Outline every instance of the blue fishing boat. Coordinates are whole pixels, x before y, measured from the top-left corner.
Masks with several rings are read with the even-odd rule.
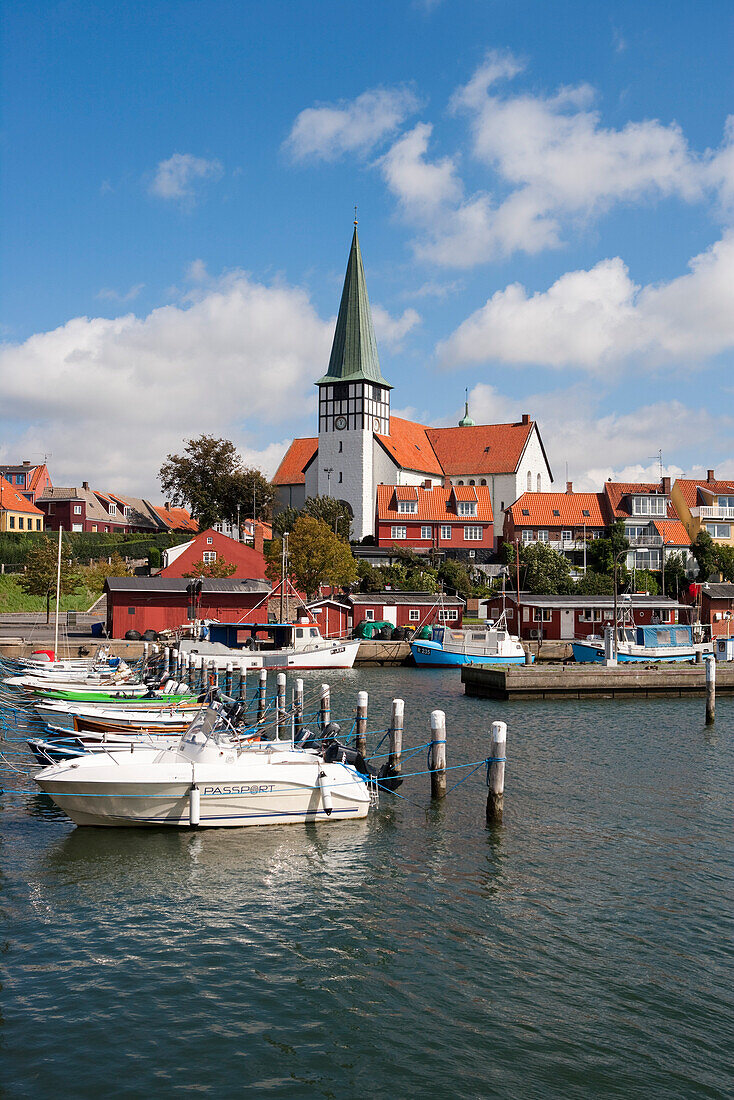
[[[704,658],[713,654],[713,643],[703,641],[701,629],[685,625],[668,626],[628,626],[618,627],[616,646],[616,658],[619,663],[690,662],[695,660],[699,651]],[[582,641],[573,641],[572,646],[575,661],[581,663],[602,663],[607,659],[614,656],[615,644],[611,625],[607,637],[592,635]]]
[[[430,639],[420,639],[410,642],[411,652],[417,665],[440,667],[469,665],[473,664],[490,665],[526,664],[526,654],[518,637],[510,635],[504,614],[495,622],[488,622],[484,628],[453,629],[443,626],[433,626]]]

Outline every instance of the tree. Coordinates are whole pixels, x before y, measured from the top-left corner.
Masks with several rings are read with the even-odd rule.
[[[102,559],[90,565],[86,572],[85,579],[90,589],[100,591],[104,588],[105,580],[109,577],[122,577],[130,575],[131,571],[119,553],[115,552],[108,560]]]
[[[691,550],[698,566],[698,578],[699,582],[705,582],[716,569],[716,547],[710,534],[706,530],[701,529],[692,544]]]
[[[160,549],[154,545],[148,552],[147,557],[149,570],[160,569],[162,561],[162,557]]]
[[[716,567],[721,573],[725,581],[734,582],[734,547],[721,544],[715,546],[715,559]]]
[[[273,532],[281,537],[284,533],[292,531],[295,523],[299,515],[308,515],[321,520],[331,527],[345,542],[349,541],[352,519],[351,511],[345,502],[326,496],[308,497],[304,503],[303,508],[299,510],[293,507],[288,507],[279,512],[273,522]]]
[[[26,558],[26,571],[19,579],[19,586],[29,595],[46,596],[47,624],[50,620],[50,609],[51,601],[56,595],[58,545],[55,539],[45,536],[36,540]],[[79,574],[73,569],[62,550],[59,594],[66,595],[74,592],[80,582]]]
[[[646,592],[652,595],[656,595],[660,594],[660,587],[655,575],[651,572],[646,570],[635,570],[634,575],[635,587],[635,591],[640,592]]]
[[[188,571],[183,574],[183,578],[199,578],[222,579],[232,576],[236,571],[237,566],[218,557],[212,562],[205,562],[202,560],[193,564]]]
[[[588,541],[586,555],[589,568],[597,573],[613,574],[615,558],[624,550],[629,549],[629,542],[625,533],[624,520],[618,520],[605,530],[604,538]],[[624,580],[620,579],[621,585],[627,577],[625,572]]]
[[[276,488],[258,470],[245,467],[234,444],[230,441],[203,434],[187,441],[182,455],[168,455],[159,472],[159,478],[164,495],[176,505],[188,507],[201,528],[207,528],[219,521],[236,522],[239,504],[241,519],[253,513],[253,494],[255,517],[261,519],[270,517]]]
[[[609,575],[588,571],[585,575],[580,578],[577,583],[576,590],[578,594],[589,595],[613,595],[613,578]]]
[[[573,591],[574,586],[568,561],[564,556],[545,543],[537,542],[528,545],[521,550],[521,573],[526,589],[532,593],[542,595],[567,594]]]
[[[675,553],[665,557],[665,595],[675,598],[679,597],[680,592],[682,592],[688,580],[684,557],[682,553]]]
[[[443,585],[454,590],[462,599],[467,600],[471,595],[472,587],[470,578],[466,567],[456,559],[446,558],[438,568],[438,577]]]
[[[289,575],[295,587],[312,597],[316,592],[320,584],[343,585],[351,583],[357,579],[356,563],[349,547],[326,523],[311,516],[301,515],[294,524],[288,540],[289,558]],[[266,549],[267,566],[266,571],[268,577],[274,584],[281,578],[282,539],[274,539]]]

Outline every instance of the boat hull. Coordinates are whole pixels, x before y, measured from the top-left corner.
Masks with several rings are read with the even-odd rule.
[[[434,643],[426,642],[411,643],[411,652],[417,665],[421,666],[442,667],[458,667],[466,665],[524,665],[526,661],[525,654],[509,655],[505,656],[482,654],[475,654],[464,652],[453,652]],[[531,654],[531,663],[534,658]]]
[[[287,670],[351,669],[354,665],[359,649],[360,639],[335,642],[309,650],[256,651],[245,649],[227,649],[220,645],[208,647],[205,643],[198,643],[193,647],[182,647],[182,651],[197,654],[205,659],[208,665],[213,661],[217,670],[223,670],[230,664],[244,672],[263,669],[275,671]]]
[[[626,650],[621,648],[617,655],[617,663],[689,663],[696,660],[696,649],[691,647],[683,647],[679,650],[672,646],[670,654],[659,651],[645,651],[643,647],[628,646]],[[574,642],[572,646],[574,660],[578,663],[605,663],[605,658],[604,644],[598,645]]]

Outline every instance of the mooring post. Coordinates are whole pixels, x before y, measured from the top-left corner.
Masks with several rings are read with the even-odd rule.
[[[165,646],[163,650],[163,675],[165,679],[169,678],[171,667],[171,650],[169,646]]]
[[[286,720],[286,673],[278,673],[276,681],[276,693],[277,697],[276,706],[276,740],[281,740],[282,738]]]
[[[302,678],[296,679],[293,695],[294,729],[294,738],[298,739],[303,726],[304,690],[304,682]]]
[[[225,669],[225,685],[224,689],[225,693],[228,697],[232,697],[233,666],[232,662],[227,662]]]
[[[241,663],[238,667],[239,672],[238,689],[238,698],[241,700],[246,700],[246,671]]]
[[[701,650],[696,650],[695,657],[695,664],[699,664],[703,663],[703,654]]]
[[[503,813],[503,801],[505,772],[507,727],[505,722],[497,721],[492,724],[490,756],[488,761],[487,776],[488,792],[486,810],[486,822],[490,824],[502,821]]]
[[[267,681],[267,669],[261,668],[259,675],[258,706],[257,717],[257,722],[260,723],[264,720],[266,709]]]
[[[529,649],[525,651],[524,658],[524,664],[527,666],[532,665],[533,661],[532,659],[532,655]]]
[[[404,701],[398,698],[392,700],[391,724],[389,734],[389,756],[388,761],[396,773],[401,773],[402,744],[404,723]],[[445,768],[445,747],[443,766]],[[445,781],[444,783],[444,794],[445,792]]]
[[[180,669],[180,680],[184,682],[189,688],[190,686],[189,658],[187,653],[180,653],[181,668]]]
[[[716,662],[713,655],[707,656],[706,663],[706,725],[712,725],[715,721],[716,668]]]
[[[357,698],[356,723],[356,733],[355,746],[356,750],[365,758],[367,751],[367,726],[368,692],[359,690]]]
[[[430,749],[429,767],[431,778],[431,798],[440,799],[446,796],[446,726],[445,713],[441,710],[434,710],[431,714],[431,731],[432,739]]]
[[[328,684],[321,684],[320,707],[320,726],[323,733],[330,720],[330,688]]]
[[[149,651],[150,646],[147,641],[143,643],[143,667],[146,668],[148,663]]]

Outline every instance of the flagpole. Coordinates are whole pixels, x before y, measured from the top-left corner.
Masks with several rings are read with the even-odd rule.
[[[56,612],[55,623],[54,646],[54,660],[58,660],[58,649],[59,615],[60,584],[61,568],[62,526],[59,526],[59,532],[57,566],[56,597]]]

